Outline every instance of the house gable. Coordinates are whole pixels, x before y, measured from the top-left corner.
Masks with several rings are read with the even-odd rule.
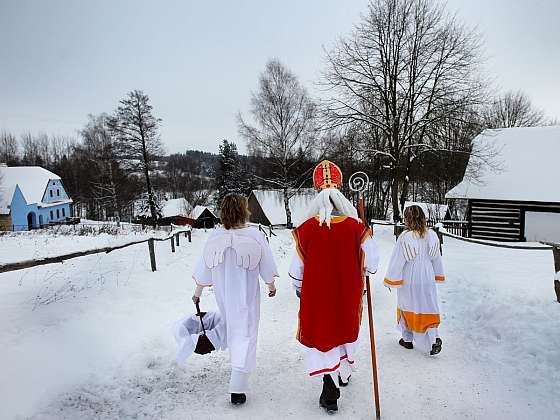
[[[66,192],[61,179],[49,179],[45,186],[41,201],[43,203],[49,204],[54,202],[68,200],[69,198]]]

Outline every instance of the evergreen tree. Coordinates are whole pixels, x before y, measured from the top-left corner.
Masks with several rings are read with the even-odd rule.
[[[247,177],[243,172],[236,144],[234,142],[230,142],[224,139],[219,147],[219,161],[216,181],[218,190],[217,205],[219,206],[222,200],[227,194],[232,193],[245,194],[248,186]]]

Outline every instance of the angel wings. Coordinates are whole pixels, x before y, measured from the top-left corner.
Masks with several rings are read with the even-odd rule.
[[[259,264],[262,257],[262,248],[259,242],[252,238],[231,232],[226,232],[208,240],[203,251],[203,256],[206,266],[211,269],[223,263],[226,250],[231,248],[235,251],[236,257],[236,263],[238,266],[248,270],[254,270]]]

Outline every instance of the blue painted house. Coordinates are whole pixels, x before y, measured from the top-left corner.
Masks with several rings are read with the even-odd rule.
[[[72,200],[68,195],[59,176],[41,167],[9,167],[5,165],[0,165],[0,229],[17,231],[34,229],[53,223],[61,223],[71,216],[71,210]]]

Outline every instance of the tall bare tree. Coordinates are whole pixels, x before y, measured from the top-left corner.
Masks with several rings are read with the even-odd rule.
[[[88,152],[89,157],[93,166],[97,167],[97,175],[92,182],[92,188],[95,200],[98,203],[106,210],[109,206],[112,210],[118,224],[121,219],[121,213],[118,201],[118,190],[115,172],[118,166],[118,161],[113,138],[108,125],[109,116],[105,113],[97,116],[93,115],[89,115],[89,121],[85,127],[81,132],[84,146]]]
[[[483,113],[485,126],[491,128],[529,127],[543,125],[548,123],[543,111],[535,108],[530,99],[526,94],[520,91],[509,91],[500,96],[485,109]]]
[[[273,176],[262,180],[282,189],[288,227],[292,227],[291,212],[289,206],[289,200],[301,186],[308,173],[293,170],[317,153],[314,141],[317,137],[317,107],[293,73],[277,59],[272,59],[267,63],[264,71],[260,76],[257,91],[252,93],[250,113],[253,121],[247,122],[239,113],[238,118],[240,135],[247,141],[249,151],[254,155],[268,157],[273,167]]]
[[[391,200],[395,219],[400,221],[400,210],[408,194],[411,167],[416,159],[427,153],[437,154],[446,149],[440,130],[433,129],[447,119],[463,118],[465,107],[477,107],[485,97],[485,85],[480,76],[479,66],[481,62],[480,39],[476,33],[458,22],[456,18],[447,14],[442,2],[427,0],[376,0],[370,2],[367,13],[351,35],[340,40],[333,50],[327,53],[328,66],[323,81],[334,95],[326,103],[327,116],[333,127],[350,124],[358,125],[371,141],[362,149],[370,159],[381,159],[390,170]]]
[[[161,120],[153,115],[149,97],[140,90],[134,90],[121,100],[117,109],[109,119],[108,124],[116,141],[115,145],[119,153],[120,158],[126,160],[128,165],[141,173],[144,179],[148,206],[154,225],[158,218],[157,198],[152,185],[151,174],[155,166],[156,159],[164,153],[159,131]]]
[[[40,165],[43,163],[40,156],[39,151],[39,145],[37,140],[35,136],[30,132],[26,132],[21,135],[22,156],[22,160],[24,164],[31,165]]]
[[[0,163],[4,163],[8,165],[12,164],[16,162],[18,157],[18,144],[16,136],[9,132],[4,130],[0,131]]]

